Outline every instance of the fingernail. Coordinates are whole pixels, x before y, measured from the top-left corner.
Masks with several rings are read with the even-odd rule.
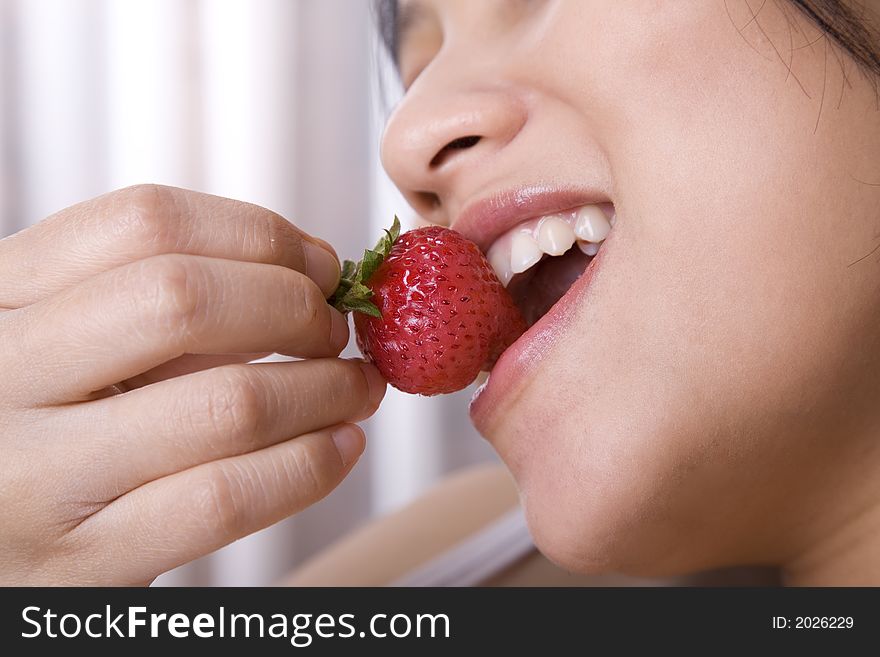
[[[369,388],[368,410],[371,415],[378,407],[385,395],[387,384],[385,380],[375,366],[367,362],[363,362],[360,366],[367,380]]]
[[[361,429],[355,425],[343,425],[332,432],[332,439],[339,453],[344,465],[347,466],[357,460],[364,450],[365,444],[365,437]]]
[[[330,344],[337,354],[345,348],[349,340],[349,329],[347,316],[337,310],[333,306],[327,305],[331,319],[331,327]]]
[[[340,266],[337,258],[330,252],[318,245],[308,241],[303,241],[307,269],[306,275],[314,281],[323,292],[325,297],[329,297],[338,285],[340,274]]]

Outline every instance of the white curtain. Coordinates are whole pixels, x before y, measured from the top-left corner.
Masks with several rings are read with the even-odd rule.
[[[377,144],[388,103],[378,98],[376,81],[381,74],[395,90],[390,73],[381,62],[369,0],[0,0],[0,236],[10,234],[65,206],[116,188],[140,182],[158,182],[246,200],[275,209],[308,231],[330,241],[341,255],[352,257],[374,241],[395,211],[411,223],[413,216],[380,169]],[[262,585],[271,583],[295,565],[360,523],[407,503],[449,470],[495,457],[469,426],[466,407],[470,391],[429,400],[390,391],[379,413],[365,424],[369,441],[366,454],[347,481],[329,497],[306,512],[159,578],[158,584]]]

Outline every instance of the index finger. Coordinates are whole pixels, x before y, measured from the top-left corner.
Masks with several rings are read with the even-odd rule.
[[[104,271],[155,255],[179,253],[285,266],[308,275],[328,297],[338,284],[340,268],[337,256],[328,244],[307,234],[276,213],[256,205],[193,191],[156,185],[138,185],[113,192],[62,210],[36,225],[0,241],[0,307],[13,309],[29,305]]]

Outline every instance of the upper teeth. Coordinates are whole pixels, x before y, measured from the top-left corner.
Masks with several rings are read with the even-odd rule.
[[[598,251],[599,245],[608,235],[614,222],[614,216],[609,220],[601,207],[597,205],[587,205],[561,213],[556,213],[524,221],[508,231],[496,240],[488,251],[487,257],[500,281],[506,286],[514,275],[525,271],[540,261],[544,254],[555,256],[562,255],[576,242],[581,251],[593,257]]]
[[[544,218],[540,223],[538,228],[537,243],[543,253],[554,256],[564,254],[573,244],[576,238],[576,234],[569,223],[561,216],[551,215]]]
[[[535,239],[530,234],[523,232],[517,232],[512,235],[509,246],[509,265],[513,272],[517,273],[525,271],[538,262],[542,256],[542,251]]]

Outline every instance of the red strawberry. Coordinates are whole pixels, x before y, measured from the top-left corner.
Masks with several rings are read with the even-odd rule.
[[[394,224],[374,250],[365,252],[364,260],[359,265],[346,260],[340,285],[332,300],[337,309],[356,311],[354,320],[359,347],[392,385],[406,392],[430,395],[453,392],[468,386],[481,370],[490,367],[505,349],[524,332],[526,326],[518,309],[477,246],[455,231],[437,226],[416,229],[399,236],[399,222],[395,216]]]

